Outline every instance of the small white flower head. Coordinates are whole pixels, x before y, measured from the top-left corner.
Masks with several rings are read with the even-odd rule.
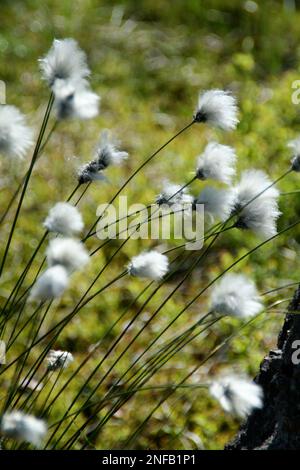
[[[239,121],[237,115],[238,110],[236,100],[229,92],[217,89],[206,91],[199,95],[198,104],[194,118],[196,122],[200,122],[207,123],[227,131],[235,129]]]
[[[128,270],[129,274],[133,276],[155,280],[159,280],[168,272],[168,257],[154,250],[150,250],[152,251],[145,252],[132,258],[128,266]]]
[[[47,427],[46,423],[42,419],[38,419],[31,415],[27,415],[20,411],[14,411],[10,412],[7,412],[2,416],[0,429],[2,434],[6,437],[21,441],[29,442],[38,447],[40,446],[47,432]]]
[[[212,179],[222,182],[226,184],[230,184],[235,173],[236,154],[232,147],[216,143],[217,142],[209,142],[203,153],[198,158],[196,173],[197,178],[201,180]]]
[[[245,276],[236,274],[228,273],[222,277],[219,283],[217,283],[213,289],[211,296],[211,311],[215,312],[219,314],[231,316],[243,319],[251,318],[262,310],[263,306],[254,283]]]
[[[99,142],[96,148],[95,154],[95,158],[88,163],[80,167],[78,173],[78,179],[79,183],[83,184],[91,181],[104,178],[101,172],[110,166],[115,165],[119,165],[123,163],[128,157],[128,153],[126,151],[122,151],[118,149],[119,142],[111,139],[107,130],[106,130],[101,133]]]
[[[66,80],[76,80],[85,78],[90,75],[90,71],[87,65],[86,56],[84,52],[79,47],[76,41],[69,38],[70,39],[54,40],[53,45],[45,57],[39,60],[43,77],[52,88],[57,79]]]
[[[59,265],[54,265],[46,270],[37,280],[33,286],[31,290],[29,300],[38,300],[42,302],[56,298],[60,297],[68,286],[69,280],[68,274],[66,270],[63,266]]]
[[[33,143],[33,132],[26,124],[25,117],[16,107],[8,105],[2,105],[0,108],[0,153],[10,157],[22,158]]]
[[[58,120],[69,119],[81,119],[83,120],[95,118],[99,113],[99,103],[100,99],[99,96],[91,91],[86,81],[84,80],[69,81],[57,79],[53,88],[55,96],[55,107]]]
[[[62,265],[68,272],[68,273],[72,273],[74,271],[83,269],[87,265],[90,260],[90,258],[88,253],[82,242],[72,238],[56,238],[51,240],[47,249],[47,261],[50,266]]]
[[[222,407],[226,412],[242,419],[246,418],[254,409],[259,409],[263,407],[263,391],[261,387],[253,382],[249,379],[241,378],[233,375],[231,376],[225,376],[212,383],[210,387],[210,392],[213,398],[217,399]]]
[[[236,193],[236,205],[235,209],[238,214],[238,219],[236,226],[242,229],[249,229],[261,237],[266,239],[275,235],[277,232],[276,222],[281,213],[278,208],[278,202],[279,192],[274,186],[264,171],[256,170],[247,170],[242,173],[240,181],[235,189]]]
[[[235,192],[231,189],[217,189],[210,186],[206,186],[200,193],[194,202],[194,206],[197,211],[197,204],[204,204],[205,215],[208,215],[213,222],[216,218],[221,220],[223,222],[229,218],[235,206]]]
[[[53,371],[66,368],[72,363],[74,359],[72,354],[70,352],[57,350],[50,350],[46,358],[47,366],[48,370]]]
[[[96,158],[100,166],[104,169],[112,165],[119,165],[123,163],[128,157],[128,153],[126,151],[122,151],[118,149],[119,142],[110,137],[109,132],[105,130],[101,132],[100,139],[98,145],[96,149]]]
[[[71,204],[66,202],[60,202],[54,205],[50,210],[48,215],[43,224],[45,228],[49,231],[54,232],[68,236],[76,234],[82,231],[84,225],[81,214],[77,208]]]
[[[193,197],[188,193],[188,189],[184,188],[180,185],[172,183],[166,180],[163,185],[163,190],[156,198],[156,203],[159,205],[166,205],[173,208],[175,210],[185,207],[192,206],[193,201]]]
[[[293,171],[300,172],[300,137],[297,137],[299,138],[290,141],[287,146],[291,149],[293,154],[292,157],[291,162]]]

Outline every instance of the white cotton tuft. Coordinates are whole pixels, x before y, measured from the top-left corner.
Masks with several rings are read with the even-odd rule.
[[[39,60],[43,77],[52,88],[57,79],[69,81],[70,80],[78,80],[86,78],[90,75],[90,71],[87,65],[86,55],[79,47],[76,41],[73,39],[67,38],[69,39],[58,40],[54,40],[53,45],[45,57]]]
[[[57,350],[50,350],[46,358],[47,366],[48,370],[53,371],[66,368],[72,363],[74,359],[72,354],[70,352]]]
[[[51,240],[47,249],[47,261],[50,266],[62,265],[70,274],[74,271],[83,269],[87,265],[90,260],[89,254],[88,253],[82,242],[72,238],[58,238]]]
[[[156,203],[159,205],[166,205],[173,208],[175,211],[181,208],[190,206],[192,208],[193,198],[188,192],[187,188],[185,188],[181,185],[175,184],[170,182],[166,180],[163,184],[163,189],[161,193],[156,197]]]
[[[194,118],[196,122],[205,122],[213,126],[218,127],[226,131],[235,129],[239,121],[237,115],[238,110],[236,100],[229,92],[216,89],[206,91],[199,95],[198,104]]]
[[[293,171],[300,172],[300,137],[297,137],[299,138],[290,141],[287,146],[291,149],[293,154],[291,159],[292,169]]]
[[[222,407],[226,412],[238,417],[244,419],[255,409],[259,409],[263,407],[263,391],[261,387],[253,382],[249,379],[241,378],[233,375],[231,376],[225,376],[216,381],[212,382],[210,388],[210,392],[213,398],[217,399]]]
[[[143,278],[148,278],[154,280],[159,280],[168,272],[168,257],[154,250],[151,251],[142,253],[132,258],[128,266],[128,271],[130,275]]]
[[[230,189],[217,189],[210,186],[206,186],[200,193],[194,202],[195,208],[197,211],[197,204],[204,204],[204,213],[210,217],[213,222],[215,218],[222,220],[220,221],[224,222],[230,217],[235,206],[235,192]]]
[[[58,202],[55,206],[51,208],[47,217],[43,225],[48,231],[57,233],[65,235],[71,235],[76,234],[82,231],[84,225],[81,214],[77,208],[69,203],[65,202]]]
[[[116,140],[110,137],[109,132],[106,130],[101,133],[99,142],[96,148],[95,154],[96,154],[94,159],[86,164],[80,167],[78,173],[78,180],[81,184],[89,182],[95,180],[104,178],[101,172],[110,166],[115,165],[115,166],[120,165],[128,158],[128,153],[125,151],[121,151],[118,147],[120,143]]]
[[[231,316],[243,319],[250,318],[257,314],[262,310],[263,306],[259,296],[254,282],[242,275],[228,273],[224,275],[219,282],[215,286],[212,291],[211,298],[211,310],[219,314]]]
[[[99,113],[99,107],[100,97],[91,91],[88,84],[85,80],[68,81],[64,80],[56,80],[55,84],[53,88],[55,99],[54,105],[56,110],[57,117],[59,120],[68,119],[81,119],[83,120],[95,118]]]
[[[63,266],[58,265],[54,265],[46,270],[37,280],[33,286],[31,290],[29,300],[38,300],[43,302],[50,299],[57,298],[61,296],[68,285],[69,281],[68,274],[66,270]]]
[[[216,143],[217,142],[209,142],[203,153],[198,158],[196,173],[197,178],[201,180],[212,179],[222,182],[226,184],[230,184],[236,172],[235,168],[236,156],[234,149],[232,147]]]
[[[236,196],[236,209],[239,218],[236,224],[237,228],[249,229],[261,237],[266,239],[273,236],[277,233],[276,220],[281,214],[278,208],[278,202],[279,192],[274,186],[264,171],[256,170],[247,170],[242,173],[240,181],[235,188]]]
[[[2,417],[0,426],[1,432],[5,437],[15,439],[15,440],[29,442],[36,446],[40,446],[47,432],[47,427],[46,423],[42,419],[38,419],[31,415],[27,415],[20,411],[13,411],[11,412],[6,412]]]
[[[25,116],[14,106],[6,105],[2,105],[0,108],[0,153],[1,153],[9,157],[13,157],[22,158],[33,143],[33,132],[26,124]]]

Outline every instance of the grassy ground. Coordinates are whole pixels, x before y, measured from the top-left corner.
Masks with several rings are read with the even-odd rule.
[[[291,9],[293,2],[269,1],[262,2],[175,0],[171,2],[143,0],[112,1],[80,0],[2,1],[0,43],[1,56],[0,77],[7,85],[7,103],[16,105],[29,115],[30,122],[37,130],[48,98],[48,91],[40,76],[36,59],[45,54],[54,38],[74,37],[87,53],[92,71],[91,87],[102,96],[100,117],[92,121],[61,123],[35,169],[16,232],[0,292],[3,302],[43,233],[42,221],[53,203],[66,199],[75,184],[74,172],[79,163],[89,159],[101,129],[108,128],[114,131],[130,155],[125,167],[109,170],[109,183],[94,184],[79,204],[88,228],[94,220],[98,204],[107,202],[141,161],[191,119],[198,92],[208,88],[229,88],[238,96],[241,122],[236,132],[227,134],[194,126],[173,143],[144,170],[125,191],[130,203],[150,204],[159,190],[165,176],[177,183],[187,182],[194,169],[195,159],[209,139],[215,138],[237,148],[239,170],[251,167],[263,169],[274,179],[287,170],[290,156],[286,146],[288,140],[297,136],[300,122],[299,107],[292,103],[292,83],[300,77],[300,13]],[[158,409],[134,444],[135,448],[221,448],[237,429],[238,423],[224,415],[204,390],[186,389],[176,393]],[[203,264],[194,272],[190,282],[179,290],[115,369],[115,379],[165,324],[205,285],[236,259],[258,244],[254,236],[228,233],[220,239]],[[144,285],[142,281],[124,278],[92,303],[73,320],[56,343],[56,349],[68,349],[78,362],[84,358],[90,346],[98,340]],[[275,343],[283,315],[282,307],[264,314],[200,369],[193,382],[210,378],[226,367],[254,375],[263,356]],[[238,265],[234,272],[242,271],[254,278],[262,292],[299,279],[300,271],[298,261],[300,234],[297,228],[258,250]],[[118,412],[95,440],[97,448],[119,447],[159,400],[161,392],[146,391],[140,393]],[[203,338],[197,339],[153,380],[152,385],[178,381],[188,369],[193,367],[240,325],[236,320],[224,319]],[[71,288],[49,313],[48,326],[68,313],[99,269],[119,245],[117,240],[99,252],[87,272],[73,279]],[[59,418],[76,391],[105,352],[121,328],[117,327],[102,345],[96,357],[91,360],[52,410],[50,424]],[[13,165],[1,158],[0,205],[2,211],[28,165],[27,161]],[[130,241],[110,266],[102,284],[118,274],[131,256],[150,246],[171,246],[176,242]],[[280,230],[300,217],[300,202],[298,193],[281,195],[280,207],[283,214],[279,222]],[[135,326],[123,340],[122,348],[143,325],[154,310],[176,284],[176,277],[151,302]],[[206,299],[202,297],[183,316],[173,330],[173,334],[206,311]],[[282,193],[298,190],[299,176],[294,174],[280,182]],[[288,299],[293,293],[285,289],[271,299]],[[1,236],[2,246],[9,230],[9,218]],[[90,249],[96,247],[100,241],[93,239],[87,244]],[[192,191],[195,195],[200,187],[199,181],[192,184]],[[34,265],[36,269],[43,258],[43,249]],[[105,368],[100,369],[93,383],[102,377]],[[89,409],[79,419],[79,424],[93,409]],[[127,314],[130,319],[141,302]],[[12,350],[7,354],[10,362],[16,352]],[[24,315],[32,313],[29,306]]]

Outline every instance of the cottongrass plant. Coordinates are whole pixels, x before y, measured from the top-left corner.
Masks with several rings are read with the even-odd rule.
[[[280,304],[265,305],[253,280],[236,270],[239,264],[277,237],[297,226],[299,220],[277,232],[277,220],[281,214],[278,204],[280,192],[274,185],[293,171],[299,172],[299,143],[297,139],[289,144],[292,150],[292,165],[274,181],[263,170],[251,169],[244,171],[238,180],[236,173],[237,156],[233,148],[222,143],[210,142],[200,152],[193,178],[182,184],[174,183],[165,178],[155,202],[157,213],[163,205],[174,212],[189,208],[189,216],[202,205],[211,223],[203,235],[204,247],[199,251],[186,251],[183,245],[171,247],[154,246],[132,256],[127,264],[118,261],[132,237],[144,224],[155,220],[155,212],[148,212],[154,203],[146,200],[145,218],[133,226],[131,234],[116,246],[112,246],[110,254],[104,265],[99,266],[97,255],[104,244],[91,251],[95,228],[106,212],[101,213],[83,235],[84,223],[78,204],[84,209],[85,197],[91,184],[101,184],[110,166],[120,167],[128,157],[128,153],[106,129],[101,134],[92,159],[78,169],[77,180],[65,200],[59,201],[40,219],[45,231],[4,303],[0,322],[1,338],[7,342],[8,362],[1,367],[0,375],[10,381],[6,395],[1,399],[0,428],[2,447],[6,449],[40,447],[51,449],[74,449],[97,448],[99,435],[136,395],[152,390],[159,395],[154,408],[139,418],[139,423],[120,443],[117,435],[116,447],[131,448],[143,432],[148,422],[171,395],[189,387],[198,390],[199,394],[209,393],[225,411],[242,420],[254,410],[263,407],[263,390],[248,378],[230,371],[196,384],[190,382],[206,362],[215,358],[215,353],[258,317]],[[74,39],[55,40],[50,50],[40,61],[42,76],[50,88],[50,96],[29,167],[20,185],[21,192],[4,248],[0,269],[0,275],[8,275],[9,267],[7,259],[15,247],[13,237],[22,209],[32,171],[60,121],[70,119],[92,119],[98,115],[100,98],[91,90],[89,82],[90,72],[85,54]],[[59,346],[75,319],[79,321],[83,310],[111,289],[117,289],[126,280],[128,287],[134,281],[140,290],[123,311],[111,318],[104,334],[81,359],[76,350],[64,351]],[[115,192],[110,202],[115,201],[137,174],[178,137],[196,124],[208,125],[223,131],[233,131],[239,123],[236,99],[230,92],[216,89],[200,93],[193,119],[144,160]],[[251,233],[263,239],[207,283],[199,274],[217,242],[221,241],[228,231],[238,229]],[[215,347],[191,370],[187,369],[178,383],[160,382],[169,364],[189,354],[191,343],[204,344],[210,333],[226,317],[233,317],[238,329]],[[32,143],[32,131],[27,127],[25,117],[13,106],[0,107],[0,152],[11,158],[24,158]],[[85,277],[87,284],[80,296],[72,301],[66,291],[73,283],[74,273]],[[177,308],[178,291],[187,291],[192,276],[197,276],[198,289],[194,298],[187,297],[185,305]],[[97,275],[90,279],[88,265],[97,266]],[[56,318],[61,305],[68,309],[63,318]],[[46,255],[39,265],[36,258],[41,250]],[[76,202],[72,202],[81,185],[85,185]],[[109,273],[113,265],[119,267],[114,278]],[[65,407],[58,420],[57,408],[61,403]],[[51,116],[55,121],[50,131],[46,132]],[[166,324],[154,321],[160,316],[168,319]],[[196,306],[198,314],[192,316],[190,310]],[[139,338],[145,339],[143,348],[139,348]],[[187,318],[183,328],[179,318]],[[171,316],[166,314],[173,303]],[[192,192],[196,184],[198,196]],[[13,204],[9,203],[5,218]],[[110,238],[105,244],[112,245]]]
[[[26,123],[26,118],[16,107],[8,105],[2,105],[0,108],[0,154],[6,155],[9,158],[23,158],[28,150],[33,144],[33,132]]]

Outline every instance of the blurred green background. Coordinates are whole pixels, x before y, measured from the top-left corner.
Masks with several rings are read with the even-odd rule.
[[[300,79],[300,11],[294,1],[148,0],[105,1],[101,0],[33,0],[29,1],[1,0],[0,60],[0,79],[6,82],[7,103],[16,105],[28,115],[29,121],[37,131],[50,93],[40,75],[37,60],[47,52],[54,38],[74,37],[86,52],[92,73],[91,86],[101,96],[101,114],[93,121],[60,123],[35,169],[15,235],[0,294],[4,300],[43,233],[42,223],[49,209],[55,202],[66,199],[75,184],[75,171],[79,163],[90,159],[101,129],[108,128],[119,138],[130,155],[125,167],[108,170],[109,183],[94,184],[79,204],[87,227],[95,220],[97,206],[108,201],[139,163],[156,148],[191,120],[199,91],[211,88],[231,89],[238,97],[241,122],[236,131],[227,134],[207,128],[194,126],[163,151],[125,190],[130,203],[151,203],[166,177],[178,184],[188,182],[195,167],[195,158],[211,138],[236,147],[239,169],[256,168],[265,170],[273,180],[287,170],[290,157],[286,144],[289,139],[297,137],[300,127],[300,107],[292,103],[293,81]],[[189,448],[219,449],[234,435],[240,423],[225,415],[203,390],[177,392],[154,415],[135,443],[135,447],[160,449]],[[115,379],[130,362],[198,291],[236,259],[259,243],[251,234],[229,232],[220,239],[186,285],[179,290],[115,370]],[[69,349],[78,361],[84,358],[90,345],[97,341],[144,285],[142,281],[124,279],[94,301],[68,326],[56,345],[56,349]],[[263,357],[276,343],[286,302],[260,317],[225,349],[202,367],[194,381],[203,381],[228,368],[254,376]],[[299,232],[297,228],[263,247],[237,266],[234,272],[242,272],[252,277],[262,292],[299,279]],[[160,392],[143,392],[132,399],[110,422],[94,442],[97,448],[118,448],[158,401]],[[198,339],[174,359],[151,383],[175,382],[239,326],[239,322],[226,318],[202,338]],[[74,277],[71,288],[51,312],[48,325],[67,314],[103,264],[120,244],[114,241],[101,250],[86,273]],[[28,160],[15,165],[0,159],[0,205],[2,213],[28,165]],[[176,242],[131,241],[114,260],[102,281],[102,285],[120,272],[131,256],[150,246],[169,247]],[[59,418],[75,392],[121,329],[116,328],[101,348],[98,356],[91,361],[53,409],[50,421]],[[281,195],[279,228],[285,227],[300,217],[300,193]],[[123,347],[179,280],[175,278],[150,303],[133,330],[124,338]],[[182,317],[173,333],[193,322],[198,315],[207,311],[207,299],[202,297]],[[279,184],[283,194],[299,190],[299,176],[293,173]],[[266,304],[292,297],[292,288],[266,297]],[[201,183],[194,182],[191,189],[194,195],[202,188]],[[6,240],[9,228],[9,217],[1,239]],[[92,249],[100,243],[94,238],[88,245]],[[34,266],[43,259],[43,249]],[[7,360],[12,359],[17,351],[11,351]],[[100,370],[93,383],[104,373]],[[29,306],[24,315],[32,313]]]

